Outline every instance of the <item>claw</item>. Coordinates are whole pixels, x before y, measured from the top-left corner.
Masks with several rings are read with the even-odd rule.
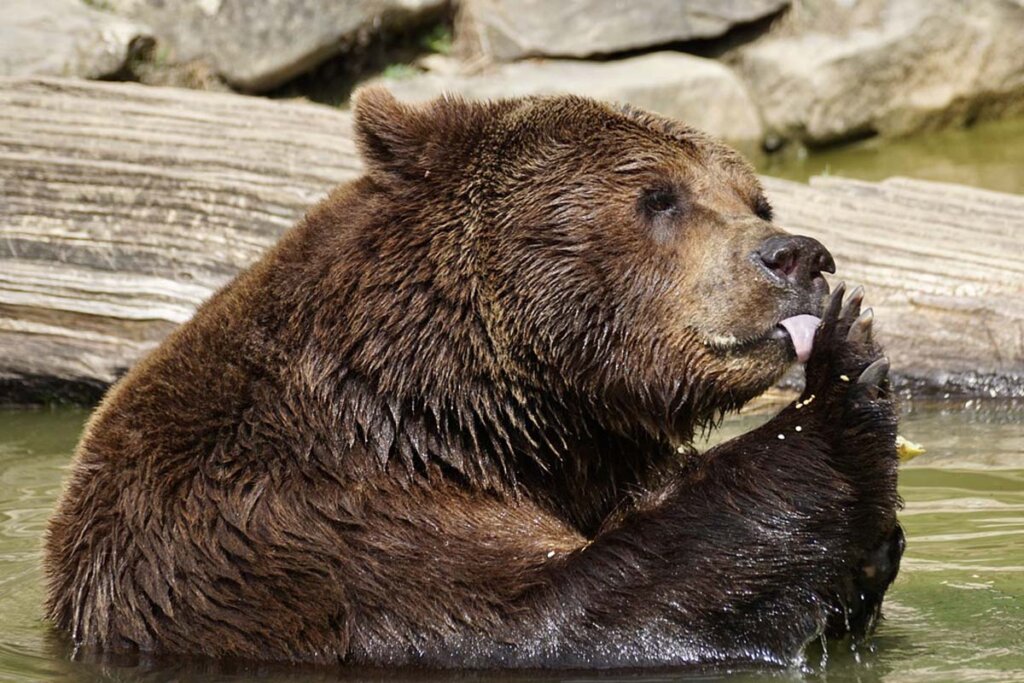
[[[869,308],[862,312],[857,318],[851,326],[847,334],[847,341],[853,343],[868,343],[871,339],[873,324],[873,309]]]
[[[865,293],[863,286],[857,286],[850,294],[843,305],[839,315],[841,320],[849,320],[857,318],[860,313],[860,309]]]
[[[834,323],[838,316],[845,292],[845,282],[839,282],[836,286],[827,303],[825,311],[822,317],[823,323],[827,325]]]
[[[870,364],[861,374],[857,381],[857,384],[865,388],[870,398],[874,399],[878,397],[882,389],[881,384],[885,380],[890,368],[889,360],[885,357],[881,357]]]

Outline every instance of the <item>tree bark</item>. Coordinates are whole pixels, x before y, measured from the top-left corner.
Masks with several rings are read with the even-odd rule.
[[[321,106],[225,94],[54,78],[0,80],[0,401],[91,400],[186,318],[200,302],[252,261],[331,188],[360,174],[348,113]],[[1024,396],[1024,197],[904,179],[873,183],[818,177],[808,185],[765,178],[780,226],[821,239],[835,254],[841,277],[851,284],[864,283],[896,374],[918,390]]]

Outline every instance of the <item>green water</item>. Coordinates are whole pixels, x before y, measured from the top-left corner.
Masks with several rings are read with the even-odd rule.
[[[1024,405],[970,402],[908,406],[902,430],[907,437],[926,445],[929,452],[904,467],[900,485],[908,505],[901,515],[909,540],[903,568],[886,604],[886,616],[870,646],[852,653],[843,645],[830,646],[824,664],[821,649],[810,651],[805,669],[770,673],[743,672],[699,676],[699,680],[1001,681],[1024,680]],[[53,635],[41,617],[40,539],[86,414],[82,409],[0,411],[0,681],[100,680],[153,681],[331,680],[342,672],[188,662],[74,661],[64,640]],[[726,425],[729,432],[746,429],[763,418],[743,416]],[[643,681],[693,679],[680,673],[625,677]],[[560,680],[588,680],[586,676],[558,676]]]
[[[905,176],[922,179],[958,183],[1011,193],[1024,193],[1024,118],[984,122],[965,129],[955,129],[892,140],[873,138],[850,145],[815,151],[809,154],[798,150],[783,151],[770,157],[762,157],[757,164],[759,171],[768,175],[803,181],[814,175],[828,174],[875,181],[894,176]]]

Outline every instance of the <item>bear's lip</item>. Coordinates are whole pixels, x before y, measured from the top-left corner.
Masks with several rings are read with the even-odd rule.
[[[749,351],[769,342],[784,344],[789,353],[797,362],[804,363],[808,360],[813,349],[813,340],[821,318],[813,313],[802,312],[789,315],[770,326],[760,335],[739,339],[731,335],[720,335],[710,338],[706,343],[709,347],[721,351],[740,352]]]

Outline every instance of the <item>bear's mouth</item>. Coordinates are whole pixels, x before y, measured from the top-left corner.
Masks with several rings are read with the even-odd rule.
[[[783,319],[770,333],[775,334],[781,334],[787,336],[799,363],[806,363],[810,356],[813,349],[813,342],[816,331],[821,321],[820,317],[809,314],[800,314]]]
[[[784,318],[769,328],[762,334],[741,339],[731,335],[717,335],[706,341],[709,347],[719,352],[740,353],[752,350],[769,342],[783,343],[798,362],[805,363],[810,357],[817,328],[821,321],[819,316],[807,313],[803,313]]]

